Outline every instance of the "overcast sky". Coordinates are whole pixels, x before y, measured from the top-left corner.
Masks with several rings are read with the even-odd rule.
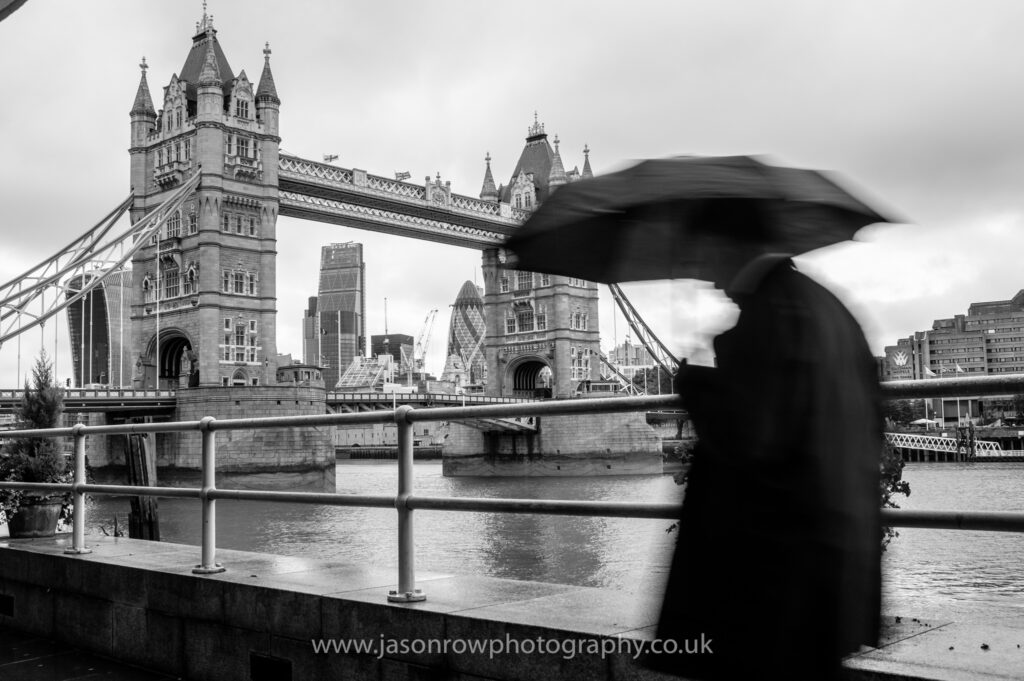
[[[231,68],[258,80],[266,41],[281,103],[282,150],[308,159],[337,154],[336,165],[386,176],[408,170],[415,182],[438,173],[460,194],[479,195],[488,150],[496,182],[507,183],[536,110],[549,135],[559,134],[565,167],[582,166],[584,143],[598,175],[640,158],[680,154],[768,153],[783,163],[836,170],[853,186],[909,223],[862,229],[861,240],[799,258],[797,265],[834,289],[859,316],[874,352],[937,319],[964,312],[973,301],[1008,299],[1024,286],[1024,79],[1024,2],[863,1],[541,2],[364,2],[211,0],[209,8]],[[0,277],[5,281],[86,229],[128,195],[129,116],[144,55],[157,109],[165,86],[185,62],[202,2],[31,0],[0,24],[0,225]],[[417,335],[430,309],[438,309],[427,369],[441,370],[451,304],[464,280],[479,279],[480,252],[282,217],[278,222],[278,351],[301,355],[301,317],[308,296],[316,294],[319,247],[330,242],[361,241],[365,246],[369,335],[384,332],[383,300],[388,299],[388,331]],[[731,308],[706,287],[679,283],[625,286],[639,311],[669,347],[683,354],[701,354],[693,345],[730,324]],[[602,346],[627,335],[606,292],[601,307]],[[0,350],[0,384],[13,384],[17,351],[13,340]],[[40,343],[37,332],[22,343],[22,372]],[[68,356],[58,358],[58,374],[68,374]]]

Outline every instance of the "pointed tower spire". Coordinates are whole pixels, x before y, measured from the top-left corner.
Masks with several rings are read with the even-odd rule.
[[[485,175],[482,188],[480,195],[480,199],[486,201],[498,201],[498,191],[495,184],[490,165],[491,157],[488,151],[485,157],[486,166]]]
[[[554,154],[548,179],[549,188],[553,188],[567,183],[568,179],[560,155],[559,146],[560,142],[556,133],[553,141],[555,146]]]
[[[144,56],[139,66],[141,70],[141,78],[130,115],[138,114],[151,115],[155,117],[156,113],[148,86],[146,71],[148,67]]]
[[[206,36],[207,46],[204,64],[199,78],[198,85],[215,85],[219,86],[223,83],[214,48],[214,33],[211,24],[206,27]]]
[[[590,151],[588,145],[585,144],[583,152],[585,156],[585,160],[584,167],[582,173],[582,178],[592,178],[593,176],[589,159],[589,155]]]
[[[256,93],[256,97],[258,101],[268,100],[280,104],[269,61],[271,52],[268,41],[263,51],[265,58],[265,62]]]

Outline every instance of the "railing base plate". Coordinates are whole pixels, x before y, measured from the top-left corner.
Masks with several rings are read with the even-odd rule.
[[[73,548],[66,548],[63,553],[70,555],[81,555],[93,553],[91,549],[83,548],[79,549]]]
[[[192,570],[192,574],[215,574],[225,572],[227,569],[220,564],[215,564],[209,567],[200,565],[195,566]]]
[[[403,603],[426,601],[426,594],[420,589],[416,589],[413,591],[400,593],[394,590],[390,591],[387,597],[388,602]]]

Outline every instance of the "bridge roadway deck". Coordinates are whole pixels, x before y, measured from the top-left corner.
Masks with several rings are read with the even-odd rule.
[[[329,407],[345,412],[393,409],[397,405],[407,404],[419,408],[433,406],[462,406],[496,404],[510,404],[536,401],[531,399],[496,397],[480,395],[459,395],[447,393],[392,393],[370,392],[343,392],[331,391],[326,394],[326,402]],[[141,390],[110,388],[73,389],[64,390],[64,409],[69,412],[154,411],[173,411],[177,399],[175,390]],[[0,414],[12,414],[15,407],[20,403],[22,391],[15,389],[0,390]]]
[[[531,679],[588,679],[668,681],[668,677],[641,669],[626,655],[496,655],[388,653],[384,655],[312,654],[311,638],[342,636],[377,641],[383,636],[397,639],[554,640],[653,639],[659,599],[647,592],[627,593],[603,589],[467,576],[422,573],[418,583],[429,595],[424,603],[388,604],[383,595],[393,582],[395,570],[229,550],[217,554],[228,570],[218,575],[197,576],[190,573],[199,553],[195,546],[90,536],[91,555],[66,556],[67,537],[50,539],[0,540],[0,600],[7,598],[6,610],[0,608],[0,676],[4,679],[126,679],[160,681],[171,678],[234,680],[265,678],[306,680],[337,679],[445,678],[460,681]],[[1024,660],[1024,623],[994,622],[983,626],[888,617],[883,643],[847,659],[849,678],[876,681],[902,679],[948,681],[1019,679]],[[161,672],[112,663],[108,658],[125,659]],[[262,667],[263,675],[250,676],[253,663]],[[292,660],[288,676],[280,665],[285,658]]]

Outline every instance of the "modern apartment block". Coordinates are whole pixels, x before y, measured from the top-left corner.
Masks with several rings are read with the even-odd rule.
[[[1024,372],[1024,289],[1009,300],[971,303],[966,315],[960,314],[951,318],[934,320],[931,330],[919,331],[886,347],[882,380],[921,379],[936,376],[1017,373]]]
[[[951,318],[934,320],[931,330],[918,331],[890,346],[886,346],[881,373],[881,380],[935,379],[1007,373],[1024,373],[1024,289],[1008,300],[971,303],[966,314],[958,314]],[[963,396],[958,407],[950,407],[956,400],[935,401],[935,415],[945,424],[951,424],[966,416],[972,418],[978,417],[986,404],[1000,399]]]

